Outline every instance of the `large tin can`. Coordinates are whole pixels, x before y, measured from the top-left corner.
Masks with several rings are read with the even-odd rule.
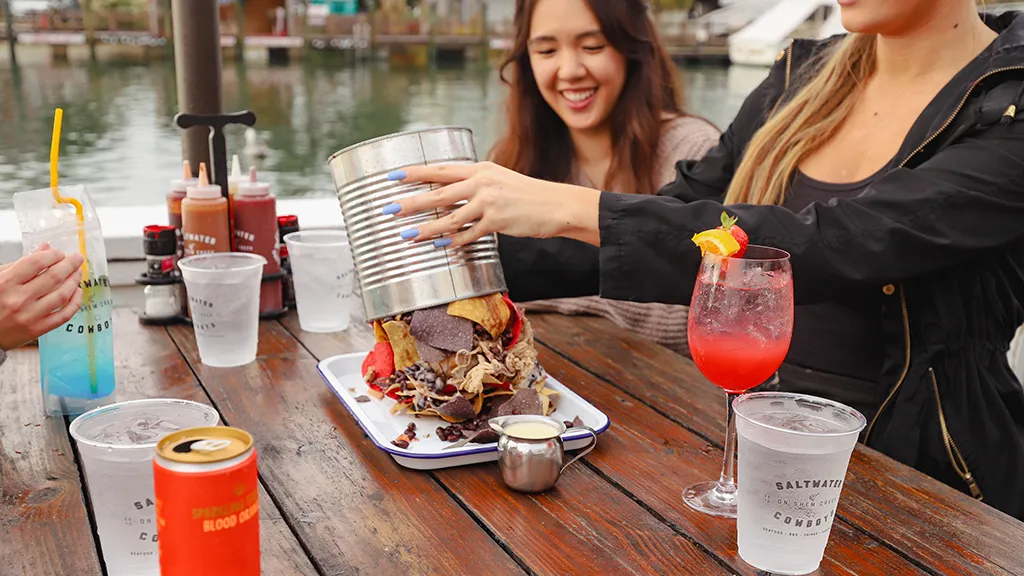
[[[251,435],[240,429],[221,426],[185,429],[167,435],[158,442],[154,459],[154,490],[161,576],[260,576],[260,556],[257,458]]]
[[[506,291],[506,286],[498,254],[496,235],[491,235],[459,248],[435,248],[431,242],[411,243],[399,237],[402,231],[445,216],[453,209],[433,210],[396,218],[382,213],[384,207],[402,198],[431,190],[431,184],[391,182],[386,179],[388,172],[414,165],[472,163],[477,161],[471,130],[463,127],[438,127],[397,133],[360,143],[335,153],[328,161],[334,180],[352,252],[367,320],[374,320],[467,298]]]

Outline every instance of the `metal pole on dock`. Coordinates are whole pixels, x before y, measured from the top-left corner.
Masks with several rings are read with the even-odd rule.
[[[222,70],[219,23],[219,0],[172,0],[174,53],[179,112],[194,114],[222,114]],[[182,132],[183,158],[189,161],[195,171],[200,163],[204,162],[210,167],[209,129],[199,127],[186,130]]]
[[[4,12],[7,38],[9,45],[10,55],[10,59],[12,67],[17,65],[16,56],[16,47],[15,49],[16,39],[13,29],[13,11],[12,0],[6,0],[4,3]]]

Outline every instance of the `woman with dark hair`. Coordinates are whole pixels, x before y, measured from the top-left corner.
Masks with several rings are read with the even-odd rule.
[[[766,81],[751,94],[716,148],[697,164],[681,164],[679,179],[652,196],[620,194],[534,180],[492,164],[411,167],[391,179],[447,184],[386,211],[400,215],[467,201],[449,216],[423,226],[415,240],[457,246],[491,232],[503,232],[499,247],[513,299],[594,294],[634,301],[685,302],[690,297],[701,255],[691,240],[693,233],[716,226],[724,204],[755,243],[783,249],[792,255],[796,305],[793,344],[780,376],[782,389],[831,398],[860,409],[870,421],[861,438],[866,444],[1019,518],[1024,518],[1024,394],[1007,361],[1008,344],[1024,318],[1024,13],[979,16],[974,0],[841,0],[842,22],[851,35],[820,41],[797,41],[782,53]]]
[[[700,158],[718,142],[719,132],[708,121],[683,113],[681,91],[677,83],[674,66],[661,44],[644,0],[517,0],[515,17],[516,35],[513,48],[501,67],[503,79],[510,88],[507,110],[507,132],[490,153],[493,162],[532,177],[599,189],[612,189],[627,193],[650,194],[675,179],[675,161]],[[628,303],[594,297],[527,302],[525,308],[572,314],[598,314],[678,351],[686,349],[687,308],[673,305]]]

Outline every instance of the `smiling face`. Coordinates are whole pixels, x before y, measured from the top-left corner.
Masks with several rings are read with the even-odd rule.
[[[530,20],[530,31],[528,45],[530,66],[542,97],[572,131],[606,130],[610,116],[624,87],[627,70],[627,59],[611,45],[604,36],[597,18],[585,0],[538,0]]]

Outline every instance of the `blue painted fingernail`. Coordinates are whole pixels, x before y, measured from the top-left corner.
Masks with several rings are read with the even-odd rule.
[[[396,171],[389,172],[387,176],[387,181],[399,181],[404,180],[407,176],[405,171],[401,170],[394,170]]]
[[[452,240],[449,238],[439,238],[441,239],[434,240],[433,244],[435,248],[441,248],[446,247],[452,244]]]
[[[416,238],[419,234],[419,230],[416,228],[412,228],[401,231],[400,235],[402,239],[408,240]]]
[[[391,204],[387,205],[381,210],[384,215],[392,215],[396,214],[401,211],[401,206],[395,202]]]

